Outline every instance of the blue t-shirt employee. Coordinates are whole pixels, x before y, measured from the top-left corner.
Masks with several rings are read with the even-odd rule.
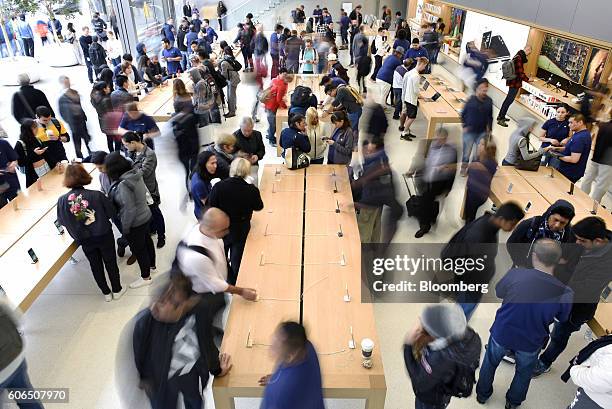
[[[546,121],[541,128],[540,140],[542,143],[541,147],[544,148],[552,144],[555,146],[559,146],[563,140],[569,136],[569,132],[568,109],[562,105],[557,108],[555,117]]]
[[[591,148],[591,135],[586,126],[586,120],[582,114],[576,114],[569,119],[569,127],[573,134],[565,146],[555,147],[553,149],[560,152],[564,155],[559,157],[560,163],[558,170],[574,184],[584,175]]]
[[[167,70],[169,75],[174,75],[180,72],[181,66],[182,55],[179,49],[171,45],[170,40],[165,38],[162,40],[163,44],[162,57],[167,63]]]

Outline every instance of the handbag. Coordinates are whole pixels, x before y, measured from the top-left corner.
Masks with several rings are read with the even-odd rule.
[[[292,170],[305,168],[309,166],[310,162],[310,159],[306,153],[302,152],[299,148],[293,146],[286,149],[285,152],[285,164],[287,168]],[[294,137],[294,143],[297,136],[297,133]]]
[[[516,151],[516,157],[517,159],[514,167],[518,170],[532,171],[537,172],[541,163],[542,154],[536,157],[531,159],[526,159],[528,160],[523,159],[521,151],[519,146],[517,146]],[[530,146],[527,140],[527,147],[528,153],[534,153],[531,151],[529,149]],[[519,143],[520,146],[520,140]]]

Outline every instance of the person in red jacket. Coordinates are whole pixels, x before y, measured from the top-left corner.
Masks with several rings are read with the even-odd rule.
[[[509,88],[507,95],[501,106],[497,119],[498,126],[507,127],[508,118],[506,118],[506,114],[510,106],[514,101],[518,93],[522,86],[523,81],[529,82],[530,80],[524,71],[524,66],[527,62],[527,57],[531,53],[532,49],[530,45],[526,45],[523,50],[519,50],[517,54],[514,56],[513,60],[515,68],[516,77],[511,80],[507,80],[506,84]]]
[[[269,92],[269,95],[265,101],[264,105],[269,126],[267,134],[267,138],[270,144],[274,147],[276,146],[276,113],[279,108],[284,109],[288,109],[284,99],[286,94],[287,94],[288,84],[293,81],[293,75],[287,72],[286,68],[281,68],[277,77],[272,80],[269,89],[263,92]]]

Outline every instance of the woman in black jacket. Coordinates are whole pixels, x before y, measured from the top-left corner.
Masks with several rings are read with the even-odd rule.
[[[217,11],[218,21],[219,27],[219,31],[223,31],[222,19],[227,12],[227,9],[222,0],[218,2]]]
[[[71,190],[58,199],[57,208],[57,221],[66,228],[69,234],[82,247],[83,251],[89,262],[95,281],[105,297],[105,301],[109,302],[113,299],[117,300],[127,291],[121,287],[119,271],[116,258],[114,237],[110,221],[115,215],[115,210],[109,199],[101,191],[85,189],[84,186],[89,185],[93,179],[81,164],[71,164],[66,167],[63,185]],[[104,271],[105,266],[111,283],[111,289],[107,283]]]
[[[48,148],[39,140],[35,136],[38,131],[38,123],[32,119],[27,118],[22,121],[19,141],[16,144],[14,148],[18,156],[18,166],[25,168],[26,180],[26,187],[30,186],[41,176],[47,173],[50,169],[46,159],[46,152]]]
[[[243,158],[236,158],[232,163],[230,169],[230,177],[215,184],[208,198],[208,206],[216,207],[227,213],[230,219],[229,234],[224,237],[225,250],[230,252],[230,260],[231,270],[228,277],[228,283],[235,285],[247,237],[250,230],[250,221],[252,217],[253,211],[263,210],[264,205],[261,198],[259,189],[245,180],[250,174],[250,162]]]
[[[96,110],[101,131],[106,135],[109,152],[117,151],[120,150],[122,144],[120,136],[116,134],[117,127],[112,127],[113,109],[110,97],[110,89],[107,83],[103,81],[100,81],[95,83],[90,96],[90,100],[92,105]],[[121,116],[121,114],[116,115]]]

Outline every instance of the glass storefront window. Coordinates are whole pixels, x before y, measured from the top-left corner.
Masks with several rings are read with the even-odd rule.
[[[166,13],[163,0],[130,0],[130,7],[132,14],[134,24],[139,42],[143,42],[146,46],[149,54],[155,53],[159,53],[161,49],[161,43],[162,37],[160,33],[166,18]]]

